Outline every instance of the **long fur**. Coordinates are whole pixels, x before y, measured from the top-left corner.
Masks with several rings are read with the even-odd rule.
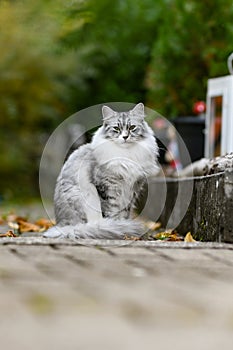
[[[143,104],[138,104],[134,109],[128,112],[116,112],[106,106],[103,107],[103,126],[98,129],[90,144],[84,145],[72,153],[65,163],[57,180],[54,199],[55,207],[56,226],[49,229],[44,235],[45,237],[60,238],[95,238],[122,239],[125,235],[132,236],[138,236],[144,232],[143,224],[130,218],[137,198],[148,176],[154,175],[157,170],[157,158],[158,148],[151,129],[144,120],[144,108]]]
[[[78,239],[89,238],[96,239],[94,238],[107,239],[122,239],[126,236],[139,236],[143,233],[144,227],[142,223],[127,219],[114,220],[109,218],[104,218],[99,221],[96,221],[84,223],[80,223],[74,226],[67,225],[65,226],[55,226],[49,229],[44,235],[44,237],[51,238],[64,238]]]

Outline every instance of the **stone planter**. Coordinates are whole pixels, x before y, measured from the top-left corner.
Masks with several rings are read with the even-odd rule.
[[[142,215],[152,220],[156,220],[161,222],[163,227],[170,228],[176,228],[179,233],[184,235],[190,230],[195,239],[201,241],[229,242],[233,242],[233,170],[226,170],[226,171],[215,174],[205,176],[180,179],[169,178],[163,179],[157,178],[150,180],[149,185],[148,198],[144,209]]]

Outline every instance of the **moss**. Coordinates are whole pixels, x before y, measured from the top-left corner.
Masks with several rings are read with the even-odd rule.
[[[208,228],[207,223],[205,219],[206,218],[202,218],[198,226],[198,228],[196,234],[194,235],[194,239],[198,240],[199,241],[207,241],[207,236]]]

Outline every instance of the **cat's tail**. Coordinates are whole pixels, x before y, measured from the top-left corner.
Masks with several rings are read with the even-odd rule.
[[[140,221],[123,219],[117,220],[107,218],[94,222],[84,223],[80,223],[74,226],[66,225],[68,226],[59,226],[59,225],[52,227],[42,235],[47,238],[60,238],[83,239],[87,238],[94,239],[122,239],[126,236],[129,237],[133,236],[140,237],[144,232],[145,227]]]

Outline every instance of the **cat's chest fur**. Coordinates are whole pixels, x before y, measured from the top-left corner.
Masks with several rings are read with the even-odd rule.
[[[155,161],[155,154],[153,148],[152,140],[145,140],[144,142],[140,142],[131,144],[119,144],[115,143],[110,140],[102,139],[98,137],[97,141],[94,139],[92,143],[93,154],[96,160],[96,170],[101,172],[106,171],[107,174],[112,173],[116,175],[122,176],[132,182],[136,181],[139,177],[147,175],[151,175],[156,172]],[[104,172],[102,175],[104,176]]]

